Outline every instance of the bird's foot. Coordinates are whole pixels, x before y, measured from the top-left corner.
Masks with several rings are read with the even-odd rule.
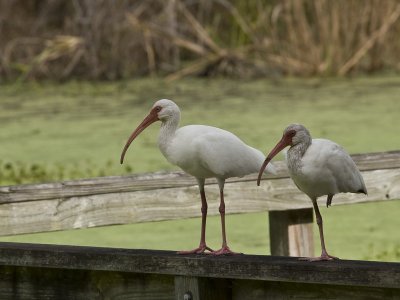
[[[227,246],[223,246],[221,249],[214,251],[211,252],[211,255],[236,255],[241,254],[243,253],[239,253],[231,251],[229,247]]]
[[[196,248],[192,250],[184,251],[180,251],[176,253],[181,254],[200,254],[205,253],[206,250],[210,251],[210,253],[211,253],[215,252],[205,244],[200,244],[199,247]]]
[[[328,254],[329,253],[322,253],[321,256],[317,257],[310,257],[312,258],[304,257],[300,258],[300,260],[311,261],[309,262],[322,261],[339,260],[339,258]]]

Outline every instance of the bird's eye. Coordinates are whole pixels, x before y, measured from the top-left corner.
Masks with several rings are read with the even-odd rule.
[[[296,131],[294,130],[290,130],[289,132],[289,136],[293,137],[294,136],[296,135]]]
[[[158,106],[155,108],[156,112],[160,112],[162,108],[159,106]]]

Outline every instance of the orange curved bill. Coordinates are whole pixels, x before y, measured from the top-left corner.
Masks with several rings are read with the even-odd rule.
[[[149,114],[140,124],[134,131],[129,138],[125,145],[120,158],[120,163],[123,164],[125,154],[133,140],[145,129],[150,125],[155,122],[159,120],[156,112],[151,111]]]
[[[257,185],[260,186],[260,181],[263,173],[268,164],[272,159],[275,156],[283,149],[291,144],[291,142],[290,138],[289,138],[284,135],[282,138],[271,151],[266,158],[259,172],[259,174],[257,180]]]

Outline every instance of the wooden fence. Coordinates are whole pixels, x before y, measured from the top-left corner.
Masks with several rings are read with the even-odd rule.
[[[99,226],[175,219],[200,216],[200,203],[197,183],[194,178],[181,172],[159,172],[150,174],[108,177],[32,185],[8,186],[0,187],[0,235],[8,235],[92,227]],[[311,200],[298,190],[289,177],[285,163],[277,161],[275,165],[278,171],[276,175],[265,176],[260,187],[256,187],[256,174],[228,180],[225,186],[227,213],[239,213],[265,211],[269,211],[271,250],[272,255],[284,255],[299,256],[312,254],[313,249],[312,228],[313,216]],[[400,151],[378,153],[362,154],[352,156],[362,173],[368,189],[368,195],[342,194],[334,197],[333,205],[386,200],[400,199]],[[209,205],[208,214],[218,214],[219,196],[218,186],[215,180],[210,180],[206,187]]]
[[[400,299],[400,263],[350,261],[345,260],[339,261],[311,263],[288,257],[247,255],[216,257],[208,255],[179,255],[171,251],[139,250],[49,245],[0,243],[0,299],[58,299],[91,300],[104,299],[117,300],[122,299],[171,300],[219,300],[304,299],[386,299]]]
[[[342,261],[309,263],[286,257],[240,255],[232,257],[215,257],[204,255],[181,256],[167,251],[154,251],[26,244],[0,243],[0,299],[222,299],[280,299],[285,298],[314,299],[400,299],[400,263]],[[10,186],[0,187],[0,235],[9,235],[161,220],[200,216],[200,203],[197,184],[193,178],[180,172],[160,172],[149,174],[109,177],[33,185]],[[311,201],[294,186],[283,162],[275,162],[279,173],[264,178],[260,187],[256,186],[256,174],[229,180],[225,184],[227,213],[238,213],[264,211],[269,212],[271,254],[276,255],[304,256],[313,255],[312,223],[313,219]],[[334,198],[334,205],[342,204],[400,199],[400,151],[352,155],[362,173],[368,190],[369,195],[341,194]],[[219,196],[218,184],[210,179],[206,188],[209,204],[209,214],[218,214]]]

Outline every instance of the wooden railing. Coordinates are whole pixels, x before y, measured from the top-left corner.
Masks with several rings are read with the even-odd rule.
[[[211,255],[180,255],[167,251],[139,250],[12,243],[0,243],[0,299],[185,299],[189,300],[234,299],[400,299],[400,264],[356,261],[307,262],[288,257],[239,255],[231,257],[215,257]],[[200,203],[196,181],[191,177],[180,172],[160,172],[156,173],[117,177],[109,177],[43,184],[0,187],[0,235],[8,235],[141,222],[200,216]],[[265,211],[269,212],[271,251],[272,255],[308,256],[313,254],[312,224],[313,220],[311,201],[294,186],[283,162],[277,162],[278,175],[265,177],[260,187],[256,187],[256,174],[228,181],[225,186],[227,213]],[[334,198],[333,205],[363,202],[400,199],[400,151],[352,155],[362,173],[368,189],[369,195],[340,194]],[[206,188],[209,204],[209,214],[218,214],[218,185],[211,179]]]
[[[0,243],[0,299],[62,299],[87,300],[107,299],[184,300],[226,300],[230,299],[249,300],[274,299],[400,299],[400,263],[391,263],[343,260],[326,262],[309,262],[287,257],[246,255],[226,256],[215,257],[210,255],[179,255],[170,251],[143,250],[47,245]]]
[[[200,203],[197,183],[194,178],[181,172],[160,172],[148,174],[108,177],[32,185],[8,186],[0,187],[0,235],[9,235],[110,225],[174,219],[200,216]],[[225,186],[227,213],[239,213],[265,211],[269,212],[270,227],[271,253],[277,255],[305,256],[312,255],[313,249],[312,229],[313,215],[311,202],[292,182],[288,175],[287,168],[283,162],[279,161],[274,163],[278,171],[277,175],[264,177],[260,187],[256,187],[256,174],[228,180]],[[368,190],[368,196],[356,194],[341,194],[334,197],[333,205],[400,199],[400,151],[378,153],[362,154],[352,156],[362,173]],[[210,215],[218,213],[219,191],[215,180],[209,180],[206,187]]]

